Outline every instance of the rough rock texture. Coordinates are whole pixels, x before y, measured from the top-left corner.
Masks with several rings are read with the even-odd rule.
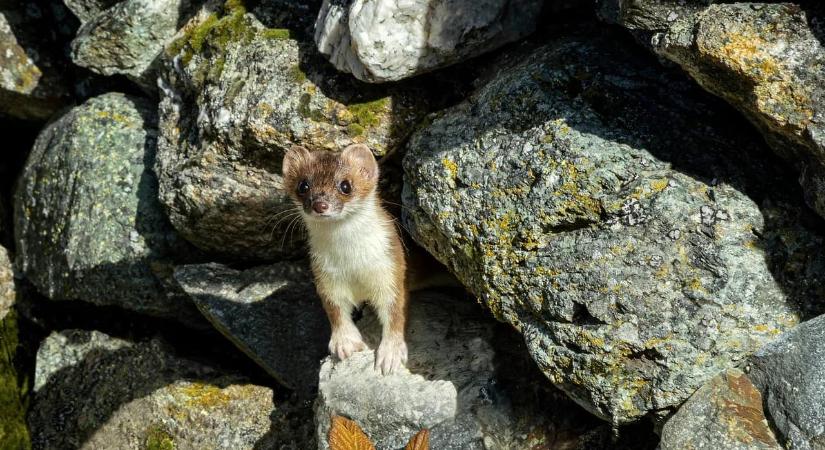
[[[16,296],[16,291],[14,281],[14,276],[9,254],[4,247],[0,246],[0,320],[3,320],[12,308],[15,302]]]
[[[795,165],[809,205],[825,217],[825,72],[825,47],[821,44],[825,38],[825,7],[815,1],[770,4],[746,3],[707,5],[718,2],[707,0],[693,0],[678,3],[637,0],[630,2],[603,0],[599,9],[603,18],[626,27],[660,55],[678,64],[705,89],[724,99],[740,111],[758,127],[775,152]]]
[[[113,93],[91,99],[68,112],[41,132],[27,161],[15,194],[15,238],[17,249],[17,262],[22,273],[45,295],[55,300],[82,300],[98,304],[117,305],[131,310],[186,319],[194,310],[190,302],[165,290],[163,284],[171,274],[172,258],[184,258],[193,251],[174,233],[157,200],[157,181],[151,170],[157,137],[155,113],[151,104],[143,99]]]
[[[389,0],[343,2],[339,0],[325,0],[316,21],[315,41],[321,53],[327,55],[335,67],[366,82],[380,82],[400,80],[471,58],[523,37],[534,30],[543,2],[536,0],[435,0],[420,0],[404,2]]]
[[[321,361],[326,355],[330,332],[328,321],[317,297],[311,275],[305,264],[284,263],[241,271],[235,270],[217,264],[183,266],[175,270],[175,279],[212,324],[231,341],[284,385],[297,389],[302,394],[313,393],[317,386],[317,375]]]
[[[68,93],[64,81],[60,79],[57,67],[48,48],[50,44],[33,30],[32,18],[27,17],[25,12],[0,9],[0,114],[22,119],[33,120],[44,120],[68,101]],[[33,11],[39,11],[39,6],[31,5]]]
[[[778,442],[765,417],[762,404],[762,396],[743,372],[737,369],[730,369],[711,380],[690,397],[664,426],[662,430],[661,450],[704,448],[726,450],[774,449],[779,450],[783,448]]]
[[[342,362],[327,358],[321,368],[318,398],[315,407],[319,449],[328,449],[327,440],[332,415],[342,415],[356,421],[379,448],[401,448],[420,428],[430,429],[430,444],[432,449],[531,448],[547,441],[551,426],[540,426],[541,414],[518,415],[497,376],[497,364],[501,364],[493,347],[494,333],[493,322],[480,316],[475,305],[433,292],[417,292],[411,298],[407,332],[409,351],[408,369],[394,375],[384,376],[374,370],[374,350],[359,352]],[[357,324],[371,350],[376,348],[380,340],[380,324],[375,315],[368,311]],[[524,403],[533,403],[538,400],[534,397]]]
[[[120,2],[121,0],[63,0],[66,6],[82,23],[86,23],[96,17],[101,12]]]
[[[164,46],[177,32],[179,23],[183,19],[189,0],[125,0],[99,13],[83,24],[72,44],[72,59],[76,64],[103,75],[124,74],[150,92],[157,90],[157,69],[159,58]]]
[[[820,450],[825,449],[825,376],[825,316],[821,316],[802,324],[761,349],[749,360],[750,376],[762,392],[769,417],[775,426],[784,437],[781,441],[788,443],[788,448]]]
[[[808,314],[821,310],[821,287],[825,258],[822,253],[822,223],[797,202],[784,173],[743,123],[678,74],[661,70],[657,63],[610,31],[591,31],[553,41],[525,56],[520,53],[498,63],[501,71],[467,101],[434,117],[432,123],[411,138],[405,160],[405,221],[414,238],[452,270],[500,320],[513,324],[524,335],[531,353],[547,377],[593,413],[618,423],[671,411],[720,370],[745,357]]]
[[[44,342],[37,355],[36,378],[38,382],[29,418],[34,449],[59,449],[68,448],[101,449],[121,448],[178,449],[249,449],[264,442],[271,425],[270,416],[274,409],[271,389],[247,383],[243,379],[222,375],[209,367],[175,356],[160,339],[137,343],[115,339],[98,332],[69,330],[53,333]]]
[[[280,168],[283,152],[295,143],[317,149],[339,149],[353,142],[364,142],[379,156],[395,150],[424,113],[424,90],[402,87],[384,88],[364,85],[334,71],[318,58],[311,45],[290,38],[290,30],[266,28],[242,7],[211,13],[203,11],[186,26],[177,40],[167,48],[168,63],[164,69],[164,84],[160,109],[160,139],[157,169],[160,181],[160,198],[168,210],[172,223],[187,239],[203,249],[237,258],[272,259],[296,253],[301,248],[292,241],[296,223],[285,212],[294,206],[280,189]]]

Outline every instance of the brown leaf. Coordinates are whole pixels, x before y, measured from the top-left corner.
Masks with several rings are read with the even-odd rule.
[[[422,429],[411,439],[407,445],[404,450],[429,450],[429,431],[426,429]]]
[[[333,416],[328,438],[331,450],[375,450],[375,448],[367,436],[355,422],[349,419],[339,416]]]

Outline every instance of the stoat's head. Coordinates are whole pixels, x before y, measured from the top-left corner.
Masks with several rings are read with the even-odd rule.
[[[373,198],[378,178],[378,165],[372,153],[367,146],[360,144],[347,146],[342,152],[318,151],[311,152],[304,147],[294,146],[285,154],[282,168],[284,188],[301,209],[306,220],[311,221],[319,221],[336,220],[346,217],[365,205]]]

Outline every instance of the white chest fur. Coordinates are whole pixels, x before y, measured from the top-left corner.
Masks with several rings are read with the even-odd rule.
[[[313,221],[307,223],[310,240],[310,251],[317,277],[317,281],[338,300],[357,304],[364,300],[373,301],[381,301],[395,291],[395,263],[391,249],[394,230],[394,225],[370,202],[363,205],[347,217],[341,220],[325,222]]]

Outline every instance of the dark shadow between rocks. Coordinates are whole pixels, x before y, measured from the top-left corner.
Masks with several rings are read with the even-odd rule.
[[[820,0],[802,0],[800,1],[794,2],[805,12],[810,29],[819,41],[821,45],[825,46],[825,4]]]

